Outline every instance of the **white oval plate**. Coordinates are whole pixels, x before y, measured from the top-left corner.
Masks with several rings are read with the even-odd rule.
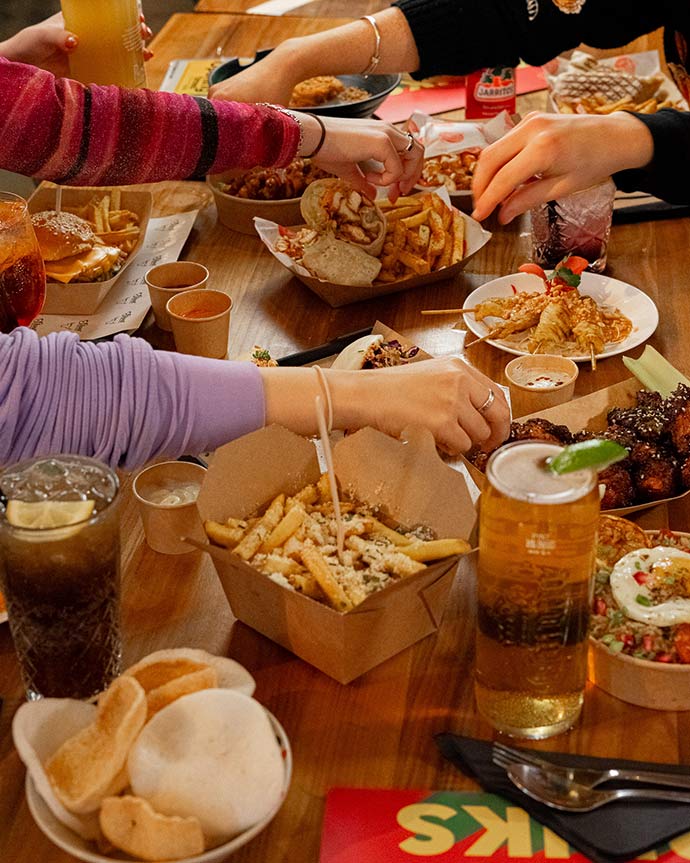
[[[97,852],[93,843],[82,838],[59,821],[52,813],[37,791],[32,779],[27,772],[25,787],[28,806],[34,820],[43,833],[56,845],[68,853],[87,863],[131,863],[133,858],[123,852],[116,851],[108,857]],[[266,712],[283,754],[284,768],[283,794],[277,806],[264,819],[230,840],[201,854],[176,861],[174,863],[218,863],[246,844],[265,828],[282,806],[290,784],[292,771],[292,757],[290,745],[285,731],[274,716],[267,709]]]
[[[600,305],[616,308],[631,320],[633,327],[629,336],[622,341],[605,345],[604,351],[597,355],[597,359],[613,356],[629,350],[646,341],[654,332],[658,324],[659,318],[656,305],[644,292],[625,282],[603,275],[584,272],[578,289],[583,296],[590,296]],[[546,289],[540,276],[527,273],[516,273],[492,280],[473,291],[464,302],[465,307],[471,308],[492,297],[508,297],[514,294],[513,285],[518,292],[542,292]],[[485,321],[479,322],[475,320],[474,314],[465,312],[463,318],[469,330],[479,337],[485,337],[491,329]],[[507,340],[487,340],[487,343],[514,355],[528,355],[528,351]],[[589,354],[565,354],[575,362],[590,362]],[[501,319],[495,318],[486,318],[490,324]]]

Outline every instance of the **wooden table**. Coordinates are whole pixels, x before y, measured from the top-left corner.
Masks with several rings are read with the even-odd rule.
[[[296,15],[312,17],[333,17],[348,15],[354,18],[369,14],[374,14],[391,5],[390,0],[291,0],[283,7],[285,11],[272,6],[268,8],[262,0],[200,0],[195,6],[195,12],[250,12],[254,9],[265,14],[284,15]],[[277,0],[272,0],[273,5]]]
[[[295,763],[293,782],[284,806],[270,826],[232,859],[240,863],[317,863],[325,793],[333,786],[412,788],[474,788],[478,787],[440,758],[431,738],[442,729],[491,739],[491,728],[475,714],[471,684],[474,608],[471,562],[462,565],[439,633],[422,641],[347,686],[341,686],[232,618],[210,560],[199,552],[172,558],[160,556],[147,547],[127,482],[123,492],[123,620],[126,664],[158,648],[189,645],[236,658],[257,677],[257,697],[280,719],[292,741]],[[234,296],[230,351],[235,357],[259,342],[278,356],[382,320],[436,356],[462,352],[462,338],[445,319],[420,317],[421,308],[459,306],[469,291],[490,279],[513,271],[530,256],[526,221],[505,228],[490,224],[495,236],[455,280],[340,309],[330,309],[276,263],[256,239],[232,233],[216,223],[211,206],[201,213],[183,256],[206,263],[212,272],[212,284]],[[650,343],[687,372],[690,367],[690,308],[687,302],[686,250],[690,245],[689,218],[613,226],[608,273],[643,289],[660,306],[661,323]],[[589,686],[581,722],[572,732],[537,745],[542,749],[690,764],[690,715],[637,709]],[[67,863],[71,858],[53,846],[33,824],[24,796],[24,771],[11,743],[11,719],[23,696],[8,627],[0,625],[0,695],[4,701],[0,715],[0,860],[10,863]],[[175,15],[157,41],[151,76],[154,85],[173,56],[202,56],[229,37],[240,51],[259,48],[265,36],[327,26],[316,19]],[[601,361],[595,374],[583,367],[576,385],[580,395],[628,377],[619,357]],[[202,200],[202,186],[165,184],[155,187],[159,212]],[[478,368],[500,381],[508,355],[483,344],[470,350],[469,358]],[[690,528],[688,503],[670,506],[669,522],[678,529]],[[659,507],[646,517],[657,523],[668,515]],[[207,21],[203,30],[191,28],[190,19]]]

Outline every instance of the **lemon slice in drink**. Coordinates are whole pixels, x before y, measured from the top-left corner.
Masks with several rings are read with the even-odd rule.
[[[19,528],[36,530],[60,528],[78,524],[89,519],[93,513],[95,506],[94,500],[58,501],[39,501],[29,502],[17,500],[9,500],[6,507],[6,518],[10,525]]]

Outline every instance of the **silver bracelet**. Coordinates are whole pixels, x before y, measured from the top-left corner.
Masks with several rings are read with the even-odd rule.
[[[375,40],[375,46],[368,66],[361,74],[366,77],[374,73],[380,61],[381,34],[375,18],[371,15],[364,15],[361,19],[369,22],[374,30]]]
[[[273,109],[291,118],[297,124],[299,132],[299,139],[296,152],[299,157],[301,153],[304,141],[304,129],[300,118],[292,111],[282,106],[266,102],[256,103],[261,106]]]

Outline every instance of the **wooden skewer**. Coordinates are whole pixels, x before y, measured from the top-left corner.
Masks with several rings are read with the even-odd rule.
[[[478,338],[471,342],[465,345],[465,347],[469,347],[497,337],[493,333],[489,333]]]
[[[469,307],[465,308],[443,309],[421,310],[421,315],[443,315],[467,313],[471,313],[476,311],[478,307]]]

